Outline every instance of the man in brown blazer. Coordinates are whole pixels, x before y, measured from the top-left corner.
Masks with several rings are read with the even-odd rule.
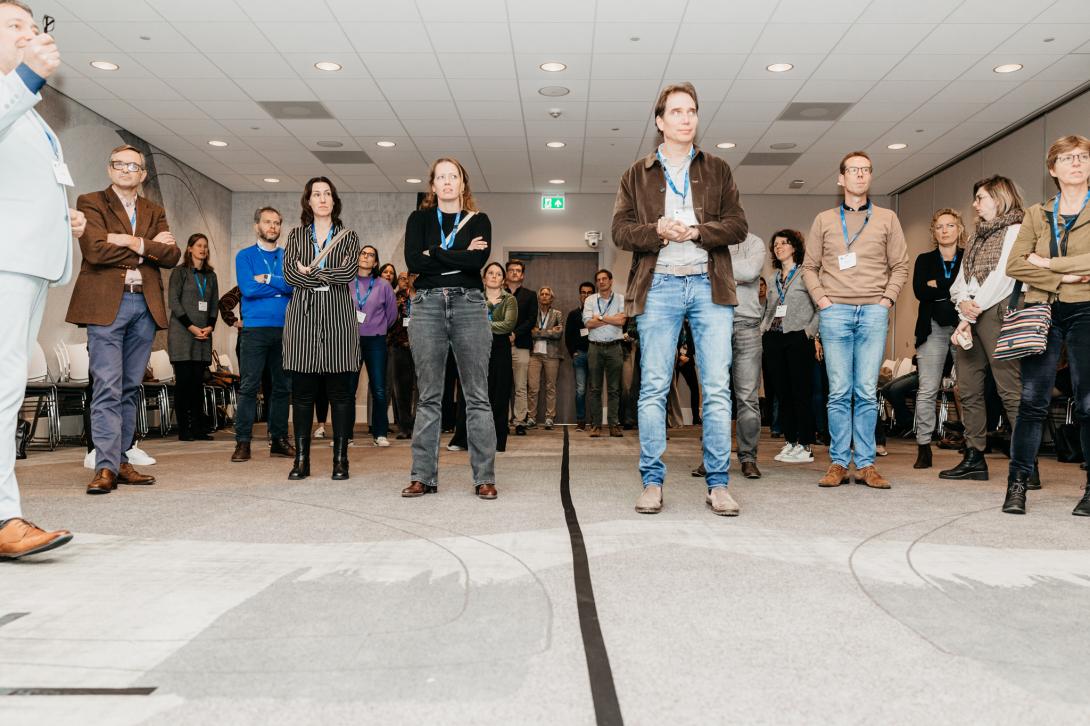
[[[83,259],[65,320],[87,328],[90,371],[93,382],[91,409],[91,432],[96,448],[96,473],[86,493],[103,495],[116,489],[117,484],[146,485],[154,483],[154,477],[138,473],[123,454],[133,439],[140,384],[149,361],[155,330],[168,327],[160,268],[171,268],[177,265],[181,253],[168,226],[164,209],[137,194],[147,175],[144,156],[138,149],[125,145],[112,150],[107,168],[111,184],[105,191],[80,195],[76,206],[87,218],[86,230],[79,240]]]

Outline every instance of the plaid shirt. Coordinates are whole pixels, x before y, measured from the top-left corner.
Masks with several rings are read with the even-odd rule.
[[[387,336],[387,344],[391,347],[398,347],[409,348],[408,330],[403,323],[404,319],[410,317],[409,303],[410,299],[408,294],[399,290],[396,292],[397,308],[397,317],[393,325],[388,329]]]

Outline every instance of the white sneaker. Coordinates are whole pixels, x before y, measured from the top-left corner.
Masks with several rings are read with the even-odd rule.
[[[135,445],[126,452],[126,456],[130,464],[137,466],[147,466],[156,464],[156,459],[150,456],[136,445]]]
[[[355,445],[354,439],[350,438],[348,440],[347,446],[350,447],[354,447]]]
[[[96,450],[90,450],[85,456],[83,464],[84,468],[94,470],[96,461]]]
[[[449,451],[455,451],[453,452],[461,451],[465,451],[465,448],[454,444],[448,444],[446,448]]]
[[[312,438],[317,439],[321,439],[326,437],[326,433],[324,425],[320,424],[315,430],[313,434]]]
[[[780,451],[774,456],[774,460],[779,461],[785,461],[784,457],[790,454],[794,449],[795,445],[788,442],[784,444]]]
[[[797,445],[795,450],[780,460],[787,463],[813,463],[814,459],[812,452],[810,448],[802,445]]]
[[[389,447],[390,443],[386,436],[379,436],[374,439],[374,446],[379,447]]]

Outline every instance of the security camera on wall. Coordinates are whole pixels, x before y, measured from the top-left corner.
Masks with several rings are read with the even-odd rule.
[[[590,248],[595,249],[599,247],[602,235],[600,231],[587,231],[584,236],[586,243]]]

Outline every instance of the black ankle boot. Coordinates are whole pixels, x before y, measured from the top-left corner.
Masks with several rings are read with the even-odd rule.
[[[23,419],[18,419],[16,430],[16,458],[21,460],[27,458],[26,449],[28,441],[30,437],[30,422]]]
[[[1019,472],[1008,476],[1007,492],[1002,509],[1003,513],[1014,514],[1025,514],[1026,510],[1026,491],[1029,477],[1025,473]]]
[[[987,463],[982,452],[973,448],[968,447],[961,463],[951,469],[940,471],[939,478],[945,479],[964,480],[962,479],[985,481],[989,478]]]
[[[1075,516],[1090,516],[1090,479],[1088,479],[1088,483],[1084,491],[1084,495],[1075,507],[1071,513]]]
[[[309,477],[310,473],[310,450],[311,440],[308,423],[308,429],[307,433],[302,435],[296,433],[295,440],[295,446],[296,450],[293,468],[287,477],[291,480],[299,480]]]
[[[932,467],[932,453],[930,444],[920,444],[918,447],[918,453],[917,458],[913,466],[914,469],[926,469]]]
[[[348,449],[348,437],[335,437],[333,443],[333,457],[332,480],[344,480],[349,478]]]
[[[1041,482],[1038,461],[1035,459],[1032,471],[1026,486],[1027,490],[1041,490]]]

